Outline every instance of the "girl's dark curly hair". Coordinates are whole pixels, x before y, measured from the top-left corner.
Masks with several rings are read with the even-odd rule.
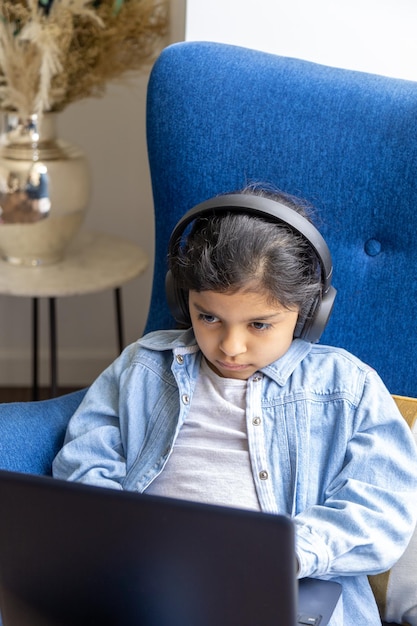
[[[185,242],[169,260],[170,269],[178,287],[186,292],[190,290],[200,291],[233,292],[244,290],[265,294],[273,301],[289,309],[297,309],[302,317],[306,317],[310,311],[312,303],[320,294],[322,287],[319,262],[312,248],[306,239],[287,226],[267,219],[242,213],[230,212],[226,209],[224,213],[213,216],[199,218],[194,222]],[[288,206],[309,219],[307,205],[292,196],[257,186],[250,186],[239,192],[270,198]]]

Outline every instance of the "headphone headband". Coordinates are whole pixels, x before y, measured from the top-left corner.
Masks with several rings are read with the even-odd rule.
[[[216,197],[198,204],[186,213],[175,226],[170,239],[170,249],[177,250],[186,227],[195,219],[215,214],[221,211],[239,212],[260,217],[264,219],[272,218],[271,222],[281,222],[300,234],[309,242],[319,260],[322,274],[323,294],[326,294],[331,284],[333,269],[331,255],[327,245],[321,234],[311,222],[287,205],[266,197],[244,194],[229,194]]]
[[[332,311],[336,292],[335,288],[331,284],[333,270],[331,254],[323,237],[313,224],[291,207],[267,197],[245,194],[228,194],[218,196],[197,205],[186,213],[179,221],[172,231],[169,243],[169,256],[175,256],[181,245],[182,237],[188,225],[195,220],[202,217],[212,217],[224,212],[233,212],[246,214],[259,217],[274,223],[281,223],[302,236],[308,243],[317,257],[320,265],[322,285],[322,291],[312,304],[309,314],[305,318],[300,317],[293,335],[314,343],[318,341],[325,328]],[[188,294],[176,285],[172,272],[168,271],[166,278],[166,294],[169,307],[174,318],[182,325],[191,325],[188,307]]]

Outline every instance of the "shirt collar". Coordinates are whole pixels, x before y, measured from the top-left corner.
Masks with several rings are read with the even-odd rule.
[[[173,350],[175,354],[181,352],[196,352],[198,348],[192,329],[191,328],[186,330],[159,330],[150,333],[138,340],[138,344],[146,348],[159,351],[168,350]]]
[[[312,348],[312,343],[300,339],[294,339],[287,352],[283,356],[261,370],[261,372],[269,377],[281,386],[285,385],[291,375],[302,360],[308,355]]]

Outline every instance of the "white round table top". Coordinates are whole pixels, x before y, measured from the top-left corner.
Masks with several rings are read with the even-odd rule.
[[[81,231],[70,245],[63,260],[54,264],[35,267],[16,266],[5,261],[0,261],[0,294],[17,296],[38,297],[60,297],[87,294],[118,287],[143,273],[147,267],[149,262],[148,256],[139,246],[128,240],[113,235],[97,232]]]

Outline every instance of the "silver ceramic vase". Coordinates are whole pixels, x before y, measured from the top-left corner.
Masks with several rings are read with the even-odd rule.
[[[56,263],[64,257],[67,246],[77,233],[84,219],[90,195],[90,176],[88,164],[84,155],[80,149],[56,137],[56,122],[57,114],[49,113],[43,115],[39,123],[36,114],[23,121],[17,115],[8,113],[4,115],[3,128],[0,139],[0,254],[4,260],[14,264],[29,266]]]

